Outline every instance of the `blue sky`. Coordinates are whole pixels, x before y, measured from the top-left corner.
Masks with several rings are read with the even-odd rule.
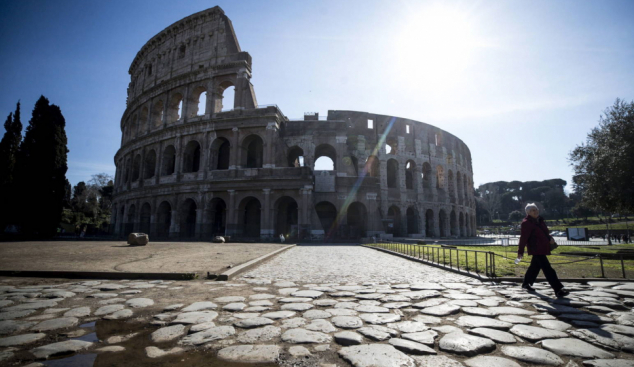
[[[68,177],[73,185],[99,172],[114,174],[113,157],[121,142],[120,119],[125,108],[129,64],[146,41],[166,27],[184,17],[219,4],[232,21],[242,49],[253,55],[253,84],[259,104],[277,104],[289,118],[300,118],[306,111],[355,110],[405,117],[435,125],[460,137],[472,150],[475,185],[493,181],[564,179],[570,182],[572,172],[566,157],[597,123],[600,113],[617,99],[634,100],[634,1],[186,1],[128,1],[23,0],[0,2],[0,116],[3,122],[19,99],[22,104],[22,122],[26,126],[36,99],[42,94],[61,107],[66,119],[70,153]]]

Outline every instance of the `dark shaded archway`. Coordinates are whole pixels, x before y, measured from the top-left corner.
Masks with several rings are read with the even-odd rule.
[[[372,155],[371,155],[367,158],[366,163],[364,169],[367,175],[367,176],[374,177],[379,177],[379,160],[376,156]]]
[[[253,134],[244,139],[242,146],[242,163],[243,167],[250,168],[262,168],[263,162],[263,143],[262,138],[258,135]]]
[[[210,156],[209,169],[214,170],[225,170],[229,168],[230,158],[230,144],[228,140],[219,136],[211,145],[210,152]]]
[[[201,151],[200,144],[196,141],[190,141],[186,146],[183,155],[183,172],[185,173],[198,172],[200,165]]]
[[[325,234],[325,239],[328,240],[333,238],[335,234],[335,228],[334,224],[337,216],[337,212],[336,208],[332,203],[324,201],[319,203],[315,206],[315,209]]]
[[[351,238],[357,238],[366,237],[366,226],[368,221],[367,214],[367,210],[364,204],[359,202],[354,202],[349,206],[347,210],[347,214],[348,236]]]
[[[459,228],[457,227],[457,223],[456,214],[454,210],[453,209],[450,213],[450,232],[451,236],[458,236],[459,234]]]
[[[180,210],[180,238],[190,239],[195,237],[197,231],[196,224],[196,218],[197,206],[194,200],[188,197],[181,205]]]
[[[439,228],[440,234],[439,232],[440,237],[447,237],[448,234],[446,233],[447,223],[447,216],[444,210],[442,208],[439,212]]]
[[[156,164],[156,153],[154,149],[153,149],[146,153],[144,164],[144,167],[143,172],[144,170],[143,179],[147,179],[151,178],[155,176]]]
[[[171,175],[175,173],[176,152],[174,146],[170,145],[164,149],[162,161],[161,174],[162,176]]]
[[[284,196],[277,200],[275,207],[275,236],[279,237],[280,233],[287,238],[298,238],[298,204],[294,199],[288,196]]]
[[[239,207],[239,224],[242,228],[243,237],[256,238],[260,238],[261,220],[261,204],[259,200],[253,197],[248,197],[243,199]]]
[[[172,213],[172,209],[170,203],[164,200],[159,206],[157,212],[156,229],[156,233],[159,238],[165,238],[169,236],[170,229],[171,225]]]
[[[398,176],[398,162],[394,159],[389,159],[387,162],[387,184],[388,188],[397,188]]]
[[[142,205],[140,213],[139,228],[139,232],[144,233],[149,235],[151,230],[151,208],[150,204],[146,202]]]
[[[462,212],[460,213],[459,214],[459,233],[461,237],[462,237],[466,236],[465,231],[465,225],[464,216]]]
[[[425,214],[426,235],[426,237],[434,237],[436,236],[435,229],[435,225],[434,214],[432,209],[428,209]]]
[[[417,208],[412,207],[408,207],[407,212],[406,210],[407,222],[407,230],[408,234],[418,234],[419,232],[418,224],[419,220],[418,210],[415,209]]]
[[[386,233],[391,234],[396,237],[398,236],[402,236],[401,229],[401,213],[398,207],[393,205],[388,209],[387,218],[388,219]]]
[[[301,167],[303,164],[303,159],[304,153],[302,148],[295,146],[291,148],[290,148],[288,152],[288,167]]]
[[[208,221],[207,226],[206,235],[212,238],[215,236],[224,236],[226,229],[226,203],[220,198],[213,198],[210,202],[208,207],[207,214]]]

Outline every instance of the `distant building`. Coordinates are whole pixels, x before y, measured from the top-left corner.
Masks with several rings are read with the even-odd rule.
[[[171,25],[148,41],[137,54],[131,65],[127,107],[121,120],[122,144],[114,159],[117,168],[112,223],[120,236],[135,231],[150,233],[151,238],[211,239],[217,235],[256,240],[279,240],[280,233],[291,239],[353,239],[372,236],[438,237],[475,235],[475,204],[473,196],[473,176],[470,150],[460,139],[434,126],[413,120],[364,112],[330,110],[325,120],[315,113],[308,113],[299,121],[289,120],[276,105],[258,106],[251,81],[252,59],[248,53],[241,50],[230,20],[218,6],[189,16]],[[334,170],[313,170],[319,158],[331,160]],[[226,90],[235,88],[233,101],[223,100]]]

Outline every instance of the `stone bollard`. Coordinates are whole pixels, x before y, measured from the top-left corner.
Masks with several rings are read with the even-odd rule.
[[[128,237],[128,241],[127,243],[132,246],[144,246],[149,243],[149,237],[147,234],[141,233],[130,233]]]

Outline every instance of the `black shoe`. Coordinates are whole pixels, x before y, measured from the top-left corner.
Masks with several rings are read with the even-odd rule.
[[[535,289],[530,286],[532,285],[524,284],[523,283],[522,288],[529,292],[535,292]]]
[[[570,292],[563,288],[561,289],[555,293],[557,297],[564,297],[570,294]]]

